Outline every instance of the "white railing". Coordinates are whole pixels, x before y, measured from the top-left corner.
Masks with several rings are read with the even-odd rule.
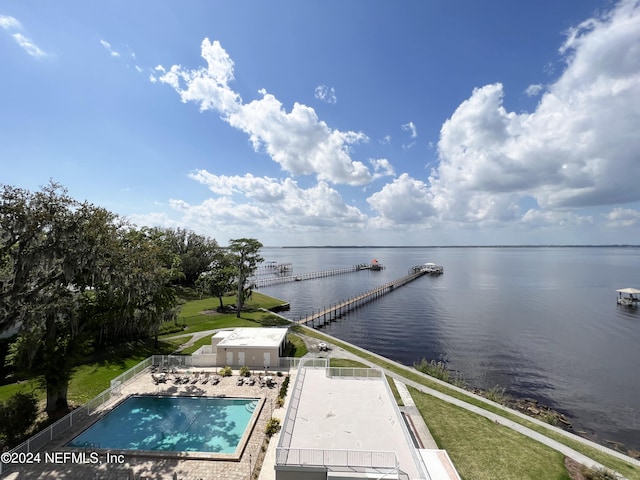
[[[283,357],[279,360],[282,367],[288,367],[292,369],[299,369],[303,367],[310,368],[327,368],[329,365],[329,359],[320,357]]]
[[[336,377],[351,377],[374,378],[381,378],[383,375],[383,371],[377,368],[361,367],[328,367],[326,371],[329,378]]]
[[[111,380],[110,387],[80,407],[74,410],[51,425],[28,439],[10,451],[10,453],[16,452],[21,453],[34,452],[39,450],[44,447],[47,443],[58,437],[75,425],[84,420],[93,413],[100,407],[116,396],[120,394],[120,389],[123,384],[144,371],[156,361],[160,361],[162,356],[155,356],[155,355],[142,361],[133,367],[117,377]],[[0,463],[0,474],[13,470],[17,465]]]
[[[396,453],[392,451],[384,451],[313,449],[305,449],[277,447],[276,452],[276,465],[305,466],[340,467],[348,467],[353,469],[364,468],[389,469],[396,471],[400,468]]]
[[[290,445],[297,415],[298,408],[302,391],[302,386],[304,382],[305,373],[305,369],[303,368],[297,370],[296,379],[290,394],[290,398],[282,427],[278,444],[279,447],[289,447]]]
[[[152,365],[153,359],[156,356],[151,356],[136,365],[122,374],[118,376],[111,380],[110,384],[111,388],[116,388],[127,382],[127,381],[143,372],[144,370]]]
[[[37,451],[44,447],[46,444],[89,416],[99,407],[110,400],[116,394],[115,389],[110,387],[82,406],[74,410],[45,429],[31,437],[13,449],[8,453],[24,453]],[[0,462],[0,474],[13,470],[19,465],[15,464],[7,464]]]

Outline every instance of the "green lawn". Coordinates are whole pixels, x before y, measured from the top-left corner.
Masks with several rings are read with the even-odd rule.
[[[329,358],[329,366],[338,368],[342,367],[355,368],[368,368],[368,365],[352,359],[334,358]]]
[[[394,396],[395,399],[398,406],[403,406],[404,404],[402,399],[399,393],[396,385],[393,379],[387,375],[386,374],[386,379]]]
[[[410,392],[429,429],[440,448],[446,449],[451,459],[462,478],[478,480],[571,480],[564,465],[564,456],[552,449],[530,439],[507,427],[497,424],[486,418],[455,406],[409,387]]]
[[[189,301],[183,304],[178,315],[177,323],[186,326],[184,332],[176,332],[162,335],[161,339],[187,333],[191,333],[217,329],[240,327],[252,327],[282,325],[287,325],[291,322],[283,320],[279,316],[257,309],[262,308],[268,309],[285,303],[284,301],[255,292],[245,306],[248,311],[241,311],[241,317],[237,318],[235,313],[217,313],[216,309],[219,305],[219,299],[212,297]],[[223,297],[223,305],[233,305],[235,301],[235,296]]]
[[[161,341],[157,349],[153,346],[153,341],[144,342],[131,342],[109,348],[99,354],[89,357],[85,363],[77,366],[73,372],[68,391],[68,399],[70,403],[79,405],[93,398],[110,386],[110,380],[118,376],[153,354],[167,354],[174,350],[176,346]],[[35,392],[40,401],[45,399],[45,391],[39,377],[29,379],[25,381],[0,386],[0,401],[5,400],[14,394],[20,392]]]
[[[308,353],[308,350],[304,342],[300,336],[293,334],[287,334],[287,340],[291,343],[292,347],[291,351],[286,352],[286,355],[298,358],[302,357]]]

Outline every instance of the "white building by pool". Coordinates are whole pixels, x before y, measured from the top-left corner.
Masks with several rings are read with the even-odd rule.
[[[246,366],[252,368],[277,368],[281,366],[280,359],[283,355],[286,347],[287,328],[237,328],[233,330],[217,332],[211,339],[211,346],[200,347],[193,355],[193,366],[226,366],[239,367]]]

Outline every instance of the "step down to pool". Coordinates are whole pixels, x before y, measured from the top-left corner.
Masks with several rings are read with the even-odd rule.
[[[258,404],[258,401],[253,401],[255,402],[247,403],[245,406],[248,412],[254,412]]]

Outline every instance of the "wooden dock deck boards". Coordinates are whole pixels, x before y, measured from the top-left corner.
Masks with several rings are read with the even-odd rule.
[[[332,306],[324,308],[317,312],[314,312],[298,320],[296,323],[303,325],[310,323],[314,326],[316,322],[321,325],[342,315],[352,309],[364,303],[379,297],[428,273],[427,271],[421,270],[384,284],[366,292],[338,303]]]

